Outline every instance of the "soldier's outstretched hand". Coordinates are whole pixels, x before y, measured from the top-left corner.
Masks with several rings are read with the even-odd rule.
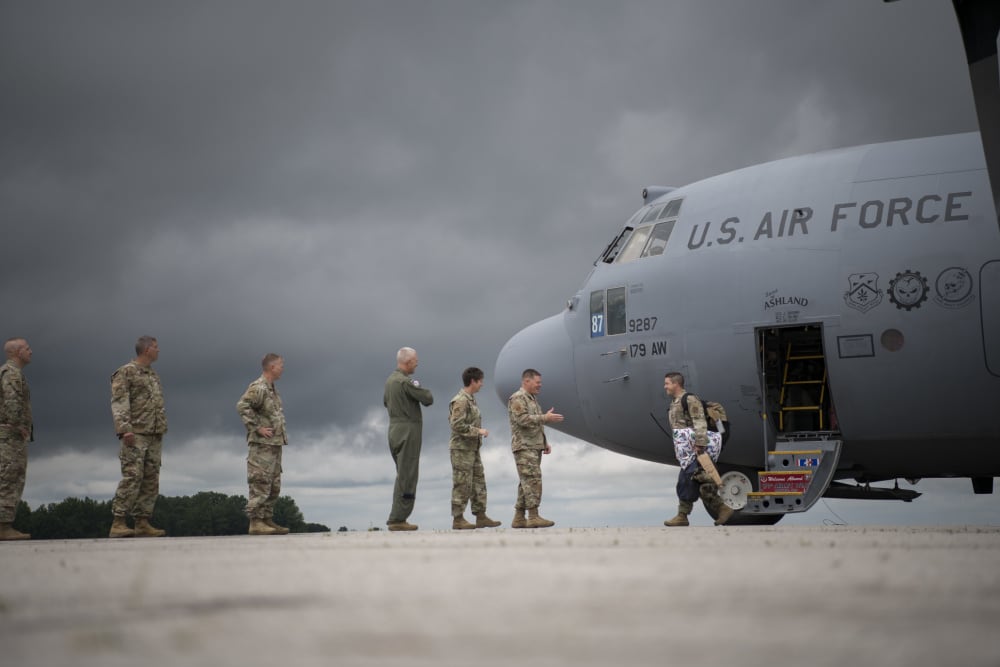
[[[545,422],[560,422],[564,420],[563,415],[554,412],[554,408],[550,408],[545,414]]]

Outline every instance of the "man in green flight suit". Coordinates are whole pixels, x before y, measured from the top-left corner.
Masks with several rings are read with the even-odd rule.
[[[388,378],[385,384],[383,403],[389,413],[388,443],[397,471],[394,489],[393,502],[387,524],[389,531],[408,531],[417,530],[417,526],[406,522],[413,509],[418,478],[422,431],[421,404],[428,407],[434,402],[430,390],[421,387],[419,381],[411,377],[418,365],[418,357],[415,349],[404,347],[397,352],[397,368]]]

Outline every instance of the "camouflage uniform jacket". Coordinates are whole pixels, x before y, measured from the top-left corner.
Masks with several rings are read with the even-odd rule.
[[[685,414],[681,399],[684,394],[673,399],[668,409],[668,418],[671,429],[692,428],[694,432],[695,445],[699,447],[708,447],[707,428],[707,423],[702,402],[696,395],[689,393],[687,402],[690,419]]]
[[[388,378],[385,384],[383,402],[389,414],[390,422],[413,422],[422,423],[421,404],[428,406],[433,405],[433,397],[429,390],[421,387],[419,382],[397,368]]]
[[[481,414],[474,396],[461,389],[449,403],[449,419],[451,430],[449,446],[453,450],[459,450],[476,451],[481,445],[482,439],[478,432],[481,427]]]
[[[22,430],[28,433],[27,441],[33,441],[33,422],[30,401],[30,393],[28,384],[20,368],[14,363],[8,360],[0,369],[0,438],[21,440],[23,436]]]
[[[285,420],[282,401],[275,387],[263,375],[250,384],[237,403],[236,408],[246,428],[248,444],[283,445],[287,444]],[[273,435],[269,438],[261,435],[256,429],[268,426],[273,429]]]
[[[167,432],[167,424],[163,394],[159,376],[151,367],[140,365],[133,360],[116,370],[111,379],[111,407],[116,433],[163,434]]]
[[[522,388],[510,396],[507,404],[512,440],[512,451],[516,452],[524,449],[533,450],[542,450],[546,448],[547,442],[544,430],[545,417],[535,397]]]

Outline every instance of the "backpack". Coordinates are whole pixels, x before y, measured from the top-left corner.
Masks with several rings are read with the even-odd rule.
[[[701,402],[706,419],[707,430],[721,433],[721,441],[723,446],[728,441],[730,433],[730,426],[725,409],[721,404],[713,401],[703,401],[695,395],[695,400]],[[688,397],[692,394],[685,392],[681,398],[682,407],[686,418],[690,421],[691,417],[688,405]]]

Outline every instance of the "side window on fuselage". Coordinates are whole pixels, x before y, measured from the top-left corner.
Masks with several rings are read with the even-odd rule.
[[[613,335],[624,334],[626,331],[626,287],[612,288],[607,290],[607,329],[608,335]]]
[[[626,311],[626,287],[618,287],[590,292],[590,338],[596,338],[605,336],[625,334],[627,318]]]

